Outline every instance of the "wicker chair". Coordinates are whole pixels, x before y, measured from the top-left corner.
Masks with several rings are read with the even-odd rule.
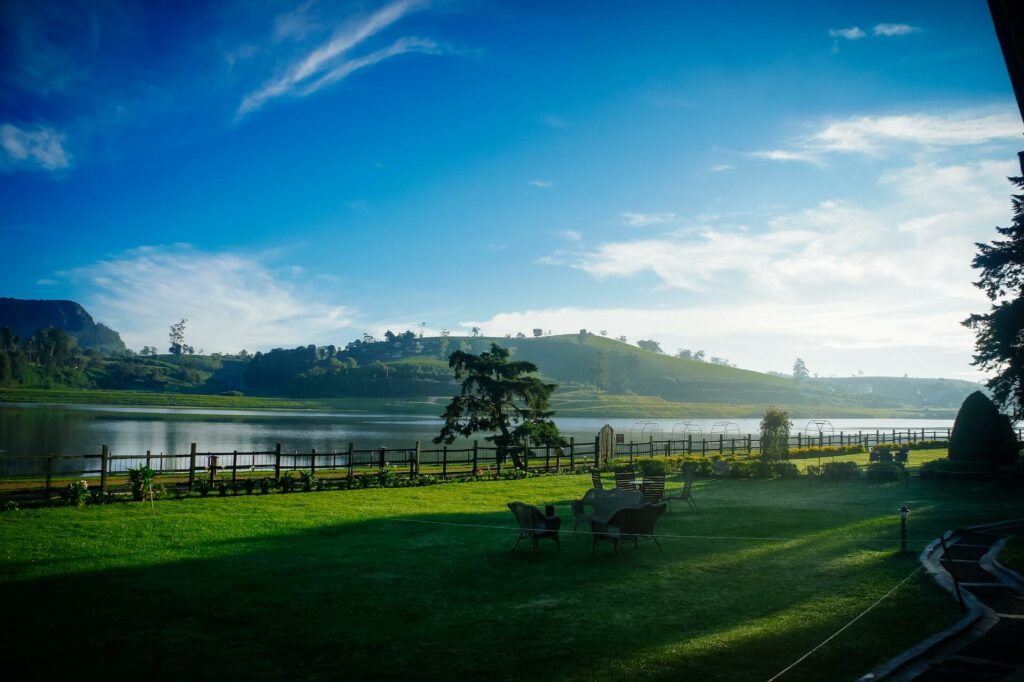
[[[652,504],[656,504],[662,501],[665,488],[665,480],[666,478],[664,474],[655,474],[657,475],[644,476],[642,489],[645,503]]]
[[[598,489],[603,489],[603,485],[600,474],[600,470],[595,468],[596,469],[591,469],[592,484],[593,488]]]
[[[557,516],[546,517],[537,507],[513,500],[507,505],[514,515],[519,526],[520,533],[512,549],[516,549],[522,539],[532,539],[532,550],[536,552],[539,539],[552,539],[560,551],[559,531],[562,520]]]
[[[611,540],[617,553],[620,541],[633,541],[636,548],[640,539],[652,539],[659,550],[663,551],[654,533],[656,523],[659,517],[665,512],[667,504],[663,502],[659,504],[644,504],[639,506],[620,509],[607,523],[592,521],[592,552],[596,553],[597,542],[601,540]]]
[[[624,490],[635,490],[636,486],[634,482],[636,475],[634,470],[632,468],[625,470],[621,470],[615,471],[615,487]]]
[[[692,492],[694,473],[692,467],[686,469],[683,488],[675,492],[670,492],[664,495],[663,499],[670,504],[673,500],[686,501],[691,509],[699,514],[699,510],[693,498]]]

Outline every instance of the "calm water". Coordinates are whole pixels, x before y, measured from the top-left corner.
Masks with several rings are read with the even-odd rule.
[[[52,454],[98,454],[103,443],[109,445],[112,453],[122,455],[187,453],[194,441],[200,452],[270,450],[279,442],[285,451],[344,451],[350,441],[358,448],[409,448],[419,439],[425,448],[440,428],[440,418],[403,415],[293,411],[218,410],[198,408],[135,408],[131,407],[12,404],[0,405],[0,458]],[[665,418],[644,424],[635,419],[559,418],[557,422],[564,434],[589,443],[606,422],[630,440],[686,438],[687,427],[695,438],[740,435],[757,432],[759,419],[738,419],[727,422],[716,419],[694,419],[687,423]],[[944,429],[952,426],[952,420],[914,420],[834,419],[829,422],[836,433],[896,429]],[[795,419],[793,433],[809,431],[817,435],[817,425]]]

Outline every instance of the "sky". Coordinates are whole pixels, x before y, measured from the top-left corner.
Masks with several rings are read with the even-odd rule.
[[[187,317],[187,342],[208,353],[345,342],[390,328],[491,334],[592,331],[659,342],[666,352],[700,349],[745,368],[789,373],[797,356],[819,376],[896,375],[982,379],[971,363],[974,335],[959,322],[990,304],[972,284],[974,245],[1011,221],[1011,184],[1024,131],[985,2],[536,2],[436,1],[259,3],[59,2],[7,0],[0,10],[0,296],[76,299],[134,348],[167,346],[168,326]]]

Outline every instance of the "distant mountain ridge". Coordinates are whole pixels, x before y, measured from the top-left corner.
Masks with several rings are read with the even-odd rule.
[[[31,337],[37,330],[51,326],[64,331],[74,337],[81,348],[94,350],[107,354],[125,353],[128,349],[117,332],[102,324],[95,322],[91,315],[78,303],[68,300],[37,300],[0,297],[0,327],[8,327],[17,335],[23,338]]]

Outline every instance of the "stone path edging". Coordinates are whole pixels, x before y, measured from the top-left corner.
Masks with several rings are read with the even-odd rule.
[[[912,680],[935,670],[933,667],[985,636],[1000,620],[1000,615],[971,591],[971,586],[985,584],[969,582],[961,579],[961,592],[967,612],[951,627],[924,640],[860,678],[859,682],[886,680],[894,682]],[[998,563],[996,557],[1005,545],[1007,537],[1000,537],[994,541],[986,552],[976,560],[959,560],[965,564],[973,564],[998,580],[992,587],[1009,588],[1018,594],[1024,594],[1024,577]],[[940,539],[934,539],[919,555],[920,562],[938,584],[956,598],[953,577],[942,563],[945,556]],[[970,534],[995,535],[1002,531],[1024,529],[1024,518],[970,527],[960,531],[948,531],[942,535],[947,547],[977,547],[960,542]]]

